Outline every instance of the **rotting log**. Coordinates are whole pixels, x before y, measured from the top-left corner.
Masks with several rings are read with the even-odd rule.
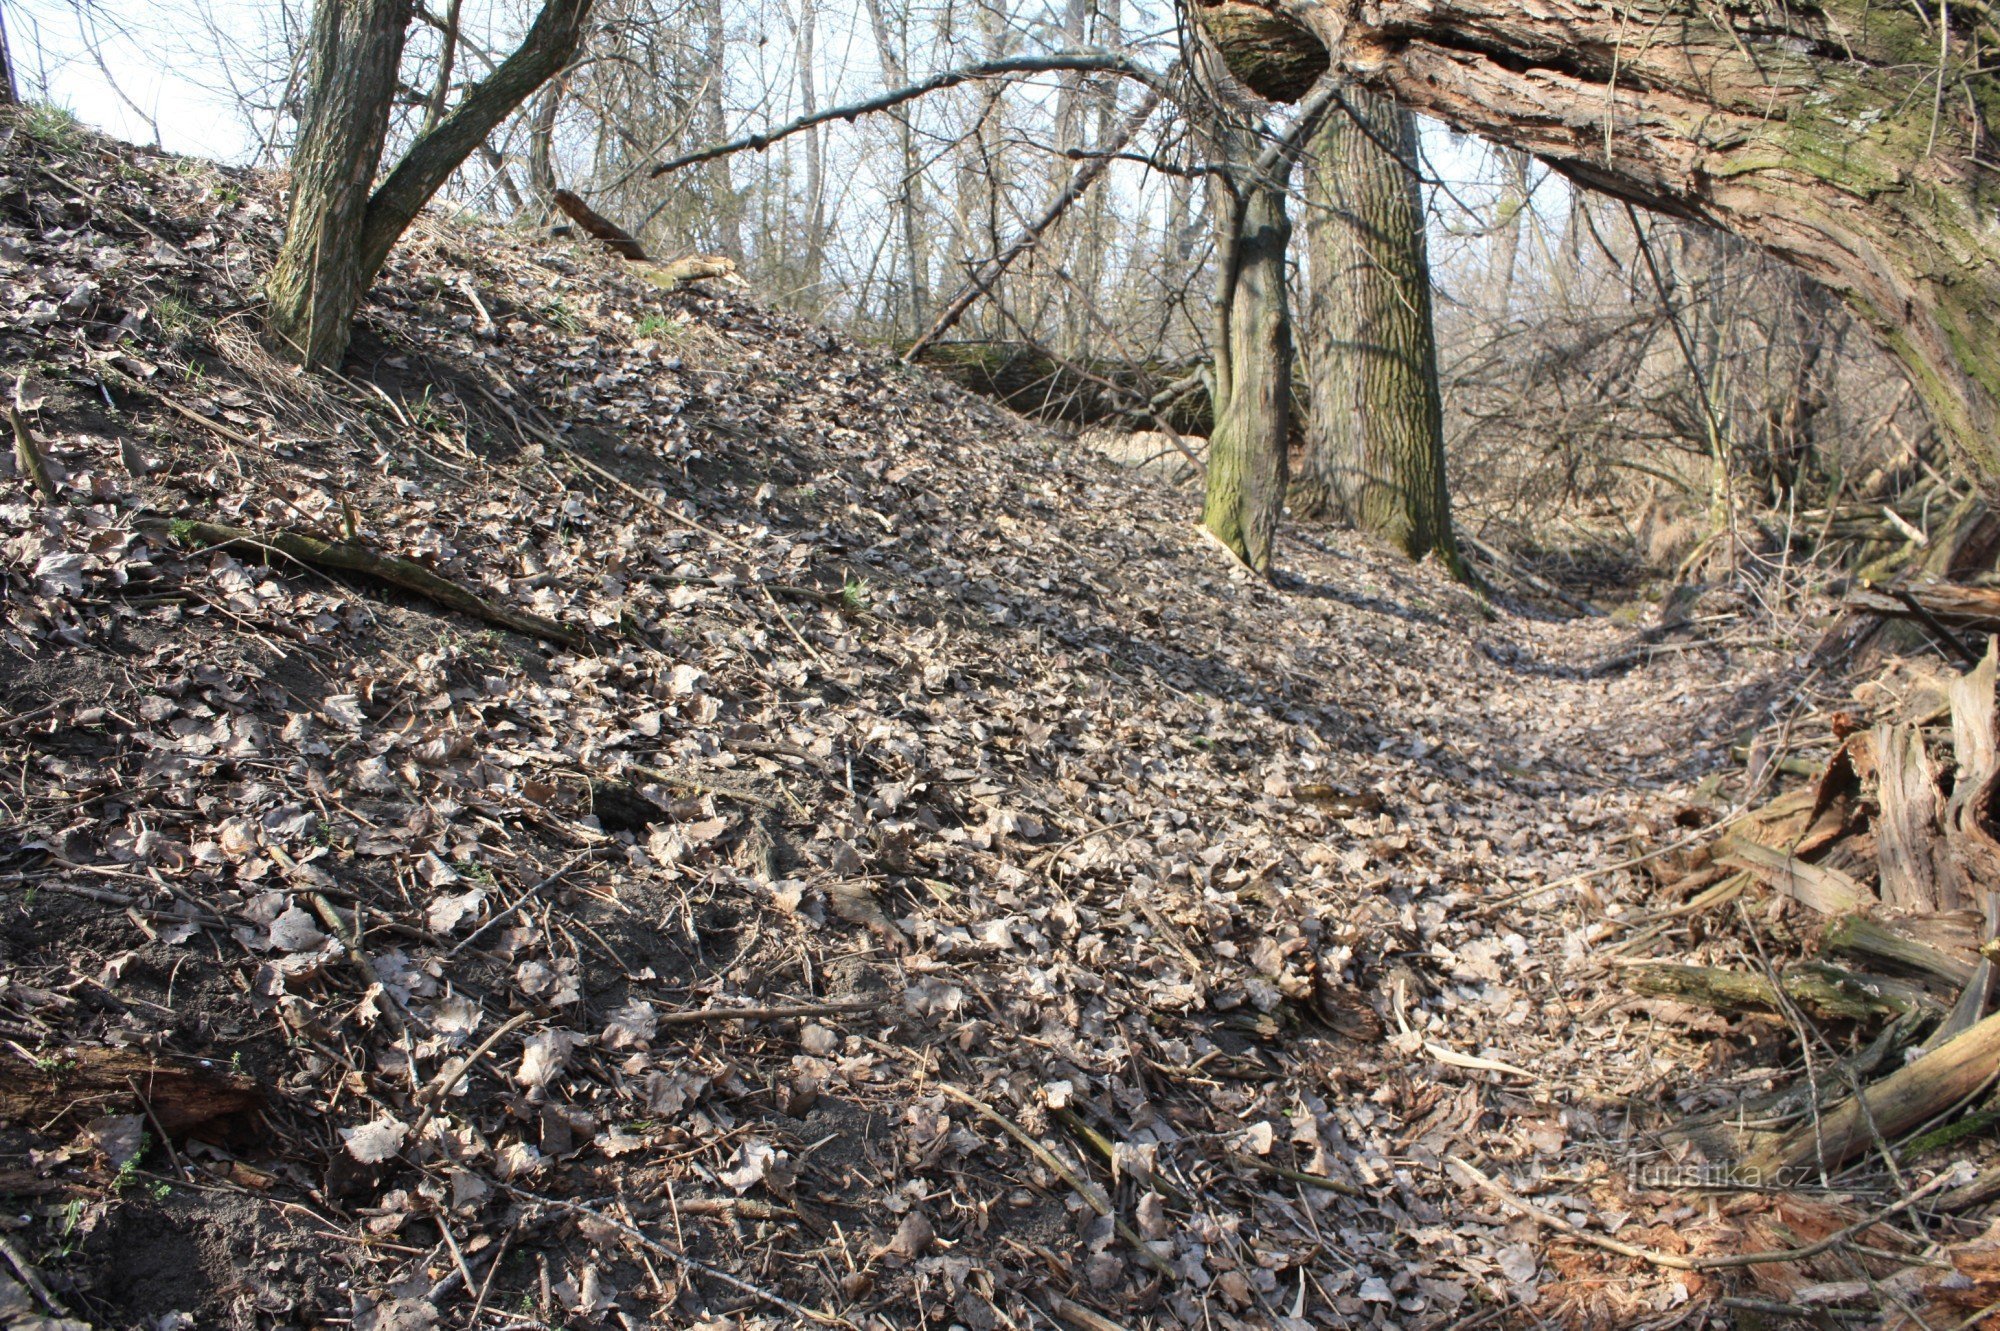
[[[1169,362],[1135,363],[1096,357],[1059,359],[1029,342],[934,342],[917,353],[916,362],[943,375],[966,390],[994,399],[1025,417],[1080,426],[1114,424],[1153,429],[1149,404],[1178,432],[1206,438],[1213,428],[1210,395],[1198,377],[1188,382],[1190,365]],[[1184,388],[1163,402],[1157,402],[1162,388],[1184,383]]]
[[[1778,1184],[1805,1167],[1816,1167],[1830,1173],[1880,1140],[1890,1141],[1968,1099],[2000,1072],[2000,1015],[1995,1015],[1873,1084],[1809,1122],[1753,1152],[1743,1163],[1743,1177]]]
[[[586,647],[589,636],[562,623],[528,612],[496,604],[408,559],[387,555],[350,541],[329,541],[301,532],[285,530],[263,533],[217,523],[177,520],[169,530],[178,538],[199,546],[226,547],[284,557],[302,564],[370,576],[425,597],[439,604],[508,629],[573,648]]]
[[[552,196],[554,204],[583,231],[625,259],[636,262],[645,262],[649,258],[638,239],[599,214],[573,192],[559,188]]]
[[[1822,950],[1923,979],[1956,993],[1973,979],[1974,961],[1906,936],[1863,914],[1857,913],[1834,919],[1822,936]]]
[[[1221,44],[1243,83],[1277,89],[1268,69],[1329,53],[1334,71],[1459,130],[1534,155],[1588,188],[1740,234],[1843,294],[1908,369],[1939,430],[1986,476],[2000,476],[2000,228],[1991,223],[2000,189],[1986,140],[2000,112],[2000,78],[1987,58],[1997,31],[1989,6],[1928,0],[1888,6],[1869,0],[1809,0],[1805,3],[1555,0],[1267,0],[1253,41]]]
[[[1920,621],[1926,615],[1952,628],[1992,633],[2000,632],[2000,589],[1970,586],[1940,582],[1902,588],[1898,596],[1867,589],[1850,593],[1845,602],[1845,608],[1883,617]]]
[[[163,1131],[176,1136],[263,1105],[264,1096],[253,1080],[227,1071],[211,1062],[167,1059],[131,1049],[86,1046],[51,1050],[32,1060],[17,1050],[0,1050],[0,1121],[46,1130],[69,1111],[72,1131],[91,1118],[111,1112],[145,1112]]]
[[[1819,1019],[1862,1021],[1899,1016],[1916,1006],[1910,998],[1833,967],[1809,964],[1791,967],[1781,974],[1776,985],[1763,976],[1719,968],[1662,963],[1635,968],[1625,973],[1626,983],[1637,992],[1669,998],[1727,1012],[1785,1012],[1787,1000]]]

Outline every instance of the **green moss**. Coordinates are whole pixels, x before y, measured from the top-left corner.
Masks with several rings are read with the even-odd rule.
[[[1328,68],[1331,60],[1325,46],[1313,32],[1289,18],[1249,4],[1226,2],[1197,9],[1202,24],[1222,54],[1231,74],[1259,96],[1278,102],[1293,102],[1305,94]]]

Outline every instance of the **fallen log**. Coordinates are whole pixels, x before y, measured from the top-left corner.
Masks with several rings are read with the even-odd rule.
[[[71,1128],[81,1127],[84,1120],[115,1111],[143,1112],[164,1131],[175,1136],[261,1106],[265,1097],[254,1081],[208,1061],[172,1060],[132,1049],[86,1046],[53,1050],[31,1059],[17,1047],[0,1053],[0,1121],[46,1130],[50,1121],[70,1112],[76,1116]]]
[[[1852,911],[1874,899],[1872,892],[1847,874],[1828,867],[1812,864],[1772,847],[1740,837],[1730,837],[1716,858],[1723,864],[1750,870],[1770,887],[1823,914],[1834,915]]]
[[[1670,998],[1728,1012],[1785,1012],[1786,1000],[1819,1019],[1860,1021],[1901,1015],[1920,1005],[1922,1000],[1833,967],[1808,963],[1786,969],[1775,984],[1763,976],[1719,968],[1662,963],[1635,968],[1625,974],[1626,983],[1637,992]]]
[[[1974,962],[1927,943],[1909,937],[1865,915],[1857,913],[1843,916],[1831,923],[1822,935],[1822,948],[1874,966],[1882,966],[1932,982],[1955,993],[1963,990],[1974,976]]]
[[[1742,1164],[1743,1177],[1780,1185],[1806,1167],[1832,1172],[1879,1141],[1888,1142],[1965,1101],[2000,1072],[2000,1015],[1988,1017],[1967,1031],[1825,1112],[1816,1122],[1809,1122],[1755,1151]]]
[[[1920,621],[1927,615],[1950,627],[2000,633],[2000,589],[1935,582],[1901,589],[1899,595],[1868,589],[1851,592],[1844,603],[1846,608],[1881,617]]]
[[[648,261],[648,256],[636,238],[595,211],[577,195],[565,189],[557,189],[552,196],[557,207],[581,229],[627,260],[638,262]]]
[[[297,531],[258,532],[217,523],[181,520],[171,524],[169,531],[179,540],[200,546],[229,547],[281,556],[306,565],[367,575],[417,594],[449,608],[525,634],[573,648],[588,646],[588,635],[551,619],[494,603],[408,559],[387,555],[350,541],[329,541]]]
[[[1084,427],[1101,424],[1152,429],[1155,415],[1181,434],[1205,437],[1212,432],[1212,409],[1207,390],[1198,379],[1189,384],[1186,363],[1137,363],[1098,357],[1058,358],[1030,342],[934,342],[922,349],[895,347],[899,354],[914,350],[914,362],[937,372],[966,390],[994,399],[1026,417]],[[1182,388],[1160,401],[1161,386]]]

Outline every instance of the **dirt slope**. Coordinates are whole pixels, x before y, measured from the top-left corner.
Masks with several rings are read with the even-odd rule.
[[[1691,651],[1592,675],[1634,644],[1631,629],[1488,613],[1467,593],[1334,533],[1287,540],[1280,586],[1250,583],[1189,525],[1190,495],[1136,478],[932,379],[722,292],[662,293],[613,257],[468,221],[426,220],[391,261],[343,379],[297,377],[259,347],[255,288],[278,240],[273,181],[94,140],[49,119],[0,122],[0,341],[34,438],[64,481],[55,503],[15,476],[0,493],[0,1179],[6,1236],[68,1316],[102,1327],[539,1325],[1440,1326],[1476,1319],[1627,1324],[1715,1292],[1699,1279],[1551,1251],[1444,1169],[1448,1155],[1542,1186],[1575,1222],[1651,1241],[1708,1242],[1623,1183],[1633,1108],[1689,1075],[1662,1062],[1589,953],[1591,905],[1632,892],[1621,876],[1510,906],[1512,893],[1624,858],[1787,685],[1782,661]],[[560,622],[581,646],[521,635],[373,578],[206,544],[200,523],[304,534],[405,558],[500,605]],[[32,1296],[0,1284],[0,1315]]]

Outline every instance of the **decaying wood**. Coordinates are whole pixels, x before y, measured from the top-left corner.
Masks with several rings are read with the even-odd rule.
[[[1962,989],[1973,978],[1974,964],[1970,959],[1913,938],[1862,914],[1849,914],[1834,921],[1822,936],[1822,948],[1872,966],[1884,967],[1895,973],[1914,975],[1934,982],[1955,992]]]
[[[1971,1097],[2000,1071],[2000,1016],[1992,1016],[1865,1089],[1859,1097],[1852,1097],[1753,1154],[1744,1165],[1767,1179],[1810,1165],[1832,1172],[1880,1140],[1889,1142]]]
[[[1901,619],[1919,619],[1922,611],[1949,627],[1992,633],[2000,632],[2000,588],[1977,587],[1943,582],[1937,582],[1900,589],[1907,600],[1872,590],[1851,592],[1845,602],[1846,608],[1877,616]]]
[[[654,264],[644,273],[645,279],[654,285],[670,290],[693,281],[734,277],[737,271],[735,263],[725,256],[693,254],[672,260]]]
[[[1732,1012],[1756,1011],[1782,1013],[1787,999],[1816,1018],[1858,1021],[1900,1015],[1913,1007],[1909,996],[1888,992],[1860,977],[1833,967],[1807,963],[1786,969],[1776,985],[1763,976],[1719,968],[1655,963],[1626,971],[1625,982],[1636,991]]]
[[[1890,907],[1915,911],[1955,910],[1961,903],[1954,901],[1947,905],[1932,852],[1939,839],[1940,802],[1936,774],[1920,727],[1884,725],[1874,731],[1873,744],[1880,763],[1877,788],[1880,810],[1876,822],[1879,882],[1881,899]]]
[[[149,1111],[164,1131],[177,1135],[261,1106],[265,1097],[253,1081],[208,1062],[169,1059],[132,1049],[101,1047],[50,1050],[34,1060],[14,1048],[0,1048],[0,1121],[28,1125],[43,1131],[68,1108],[81,1121],[108,1113]],[[133,1094],[136,1084],[144,1103]]]
[[[443,606],[525,634],[572,647],[584,647],[589,639],[582,632],[535,614],[494,603],[408,559],[387,555],[350,541],[333,542],[301,532],[285,530],[263,533],[207,521],[174,523],[174,534],[197,545],[235,548],[278,554],[303,564],[367,575],[423,596]]]
[[[581,229],[622,257],[635,262],[647,262],[648,256],[639,241],[633,236],[595,211],[576,194],[566,189],[557,189],[552,196],[554,204]]]
[[[1831,915],[1853,911],[1873,899],[1873,893],[1850,876],[1838,870],[1809,863],[1783,851],[1740,837],[1732,837],[1726,842],[1719,862],[1751,870],[1766,884],[1818,912]]]
[[[58,502],[60,497],[47,463],[24,418],[18,407],[10,406],[9,415],[13,433],[15,460],[20,472],[44,498],[52,502]]]

